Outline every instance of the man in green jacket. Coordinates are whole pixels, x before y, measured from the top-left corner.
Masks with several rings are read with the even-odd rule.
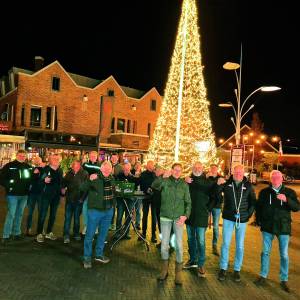
[[[160,217],[162,238],[161,243],[161,247],[162,267],[160,276],[157,278],[161,283],[168,277],[169,253],[169,244],[171,230],[172,226],[176,237],[176,257],[175,280],[175,285],[182,285],[182,275],[183,249],[182,240],[185,220],[189,217],[191,210],[191,200],[188,186],[183,179],[180,178],[182,171],[182,165],[179,163],[173,163],[171,171],[166,171],[163,176],[156,178],[152,184],[152,188],[161,191],[161,204]]]
[[[90,174],[90,180],[85,182],[80,186],[80,190],[84,192],[88,191],[88,218],[87,229],[84,241],[84,268],[92,268],[91,260],[93,251],[92,246],[95,233],[98,226],[99,232],[96,243],[95,252],[95,262],[108,263],[110,260],[103,253],[105,240],[110,226],[113,213],[113,209],[115,204],[115,183],[112,174],[112,167],[110,161],[104,161],[101,166],[101,174]]]
[[[277,237],[279,243],[280,257],[280,276],[281,286],[284,291],[291,292],[287,284],[288,278],[288,270],[289,260],[288,253],[289,237],[291,234],[291,211],[295,212],[300,210],[300,204],[297,198],[295,191],[283,185],[283,177],[281,172],[277,170],[273,170],[270,175],[270,179],[271,183],[269,187],[262,189],[259,195],[256,207],[256,218],[257,224],[261,227],[263,242],[261,257],[261,264],[260,277],[254,282],[258,285],[264,285],[269,272],[270,258],[270,254],[272,246],[272,242],[275,236]]]

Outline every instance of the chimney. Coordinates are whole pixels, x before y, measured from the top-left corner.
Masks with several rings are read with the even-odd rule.
[[[34,59],[34,71],[38,71],[43,68],[44,64],[44,58],[40,56],[35,56]]]

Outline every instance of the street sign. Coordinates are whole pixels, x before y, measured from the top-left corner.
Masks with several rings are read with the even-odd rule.
[[[243,165],[244,163],[244,159],[245,145],[243,144],[239,144],[241,145],[236,145],[232,146],[231,151],[231,156],[230,171],[231,175],[233,172],[233,168],[237,165]]]

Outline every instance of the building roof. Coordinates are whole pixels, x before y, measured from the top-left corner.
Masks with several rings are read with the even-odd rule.
[[[232,143],[234,146],[235,142],[235,133],[234,133],[227,139],[217,148],[222,149],[228,150],[230,145],[228,144]],[[266,140],[264,139],[265,140],[261,140],[262,145],[264,145],[264,147],[267,147],[267,152],[274,152],[278,153],[280,151],[276,148]],[[241,139],[243,135],[248,135],[249,131],[253,130],[251,128],[251,127],[245,124],[246,125],[243,125],[240,131],[241,133]],[[252,142],[254,142],[253,140]]]
[[[145,93],[144,91],[139,90],[128,87],[121,86],[122,89],[128,97],[140,99]]]
[[[96,87],[99,83],[103,82],[104,80],[95,79],[90,77],[85,76],[69,72],[67,72],[77,85],[85,87],[92,88]],[[121,88],[128,97],[139,99],[143,96],[145,95],[145,91],[143,91],[136,89],[128,87],[122,86],[120,86]],[[23,73],[31,75],[35,73],[34,71],[29,70],[16,67],[13,67],[12,70],[14,74]]]
[[[88,77],[72,73],[68,72],[68,73],[75,82],[78,85],[86,87],[93,88],[98,85],[98,84],[102,82],[102,80],[95,79]]]

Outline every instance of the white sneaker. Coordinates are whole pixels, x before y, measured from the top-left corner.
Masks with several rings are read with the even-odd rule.
[[[44,242],[44,238],[43,234],[38,234],[36,238],[36,241],[40,243],[43,243]]]
[[[97,226],[95,233],[97,235],[99,232],[98,228]]]
[[[64,244],[69,244],[70,242],[70,238],[68,237],[64,237]]]
[[[54,232],[49,232],[51,233],[47,233],[45,236],[46,239],[55,240],[58,238],[52,233]]]
[[[82,231],[82,235],[85,235],[86,233],[87,227],[85,226]]]

